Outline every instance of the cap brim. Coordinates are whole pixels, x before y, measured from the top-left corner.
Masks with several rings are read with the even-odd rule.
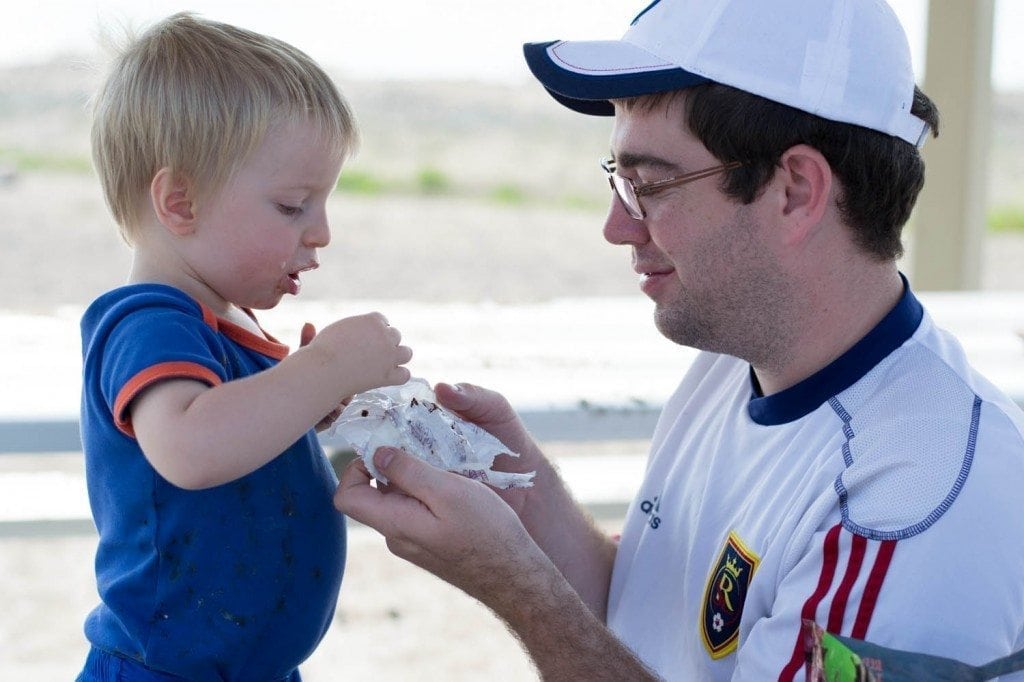
[[[639,96],[691,87],[708,81],[709,79],[665,62],[649,52],[624,41],[551,41],[539,43],[526,43],[523,48],[528,67],[554,98],[565,106],[578,112],[593,115],[614,115],[614,109],[609,100]]]

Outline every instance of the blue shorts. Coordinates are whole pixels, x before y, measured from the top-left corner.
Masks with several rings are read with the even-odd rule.
[[[82,671],[76,679],[76,682],[183,682],[184,678],[153,670],[136,661],[120,657],[92,646]],[[297,669],[288,678],[271,682],[301,682],[300,674]]]

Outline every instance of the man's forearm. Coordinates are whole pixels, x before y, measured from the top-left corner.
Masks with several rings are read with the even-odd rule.
[[[521,520],[535,542],[544,551],[600,622],[604,622],[612,568],[617,547],[611,539],[597,528],[589,514],[572,497],[558,473],[547,460],[538,469],[535,485],[538,494],[531,496],[521,515]]]
[[[535,569],[523,574],[521,582],[514,590],[506,591],[516,596],[503,603],[488,604],[518,638],[530,656],[543,680],[588,680],[592,681],[651,680],[659,679],[614,635],[583,601],[565,578],[545,562],[539,562]]]

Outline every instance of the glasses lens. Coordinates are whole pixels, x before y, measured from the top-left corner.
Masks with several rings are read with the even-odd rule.
[[[617,195],[629,216],[635,219],[640,219],[644,216],[632,184],[628,179],[616,174],[611,174],[612,185]]]

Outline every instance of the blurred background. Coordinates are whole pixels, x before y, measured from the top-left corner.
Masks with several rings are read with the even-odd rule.
[[[606,153],[610,120],[579,116],[559,106],[530,77],[520,55],[522,42],[563,38],[618,38],[645,0],[520,0],[515,3],[393,0],[385,3],[232,1],[160,2],[42,0],[6,8],[0,55],[0,392],[0,426],[50,418],[66,425],[76,418],[79,363],[77,321],[85,304],[126,277],[129,254],[108,214],[88,158],[88,99],[103,73],[103,44],[179,10],[188,10],[282,38],[313,56],[333,75],[357,113],[364,143],[346,167],[330,204],[333,239],[299,296],[263,317],[267,329],[293,344],[303,320],[321,322],[373,308],[386,312],[417,352],[413,372],[434,380],[475,380],[506,391],[518,406],[551,410],[595,405],[640,406],[648,417],[674,385],[690,356],[657,336],[629,265],[629,252],[604,243],[600,228],[611,195],[596,160]],[[936,99],[950,126],[925,148],[934,209],[911,220],[902,270],[966,331],[992,331],[973,346],[1010,380],[1019,375],[1024,295],[1024,43],[1024,4],[1016,0],[890,0],[908,33],[919,82]],[[0,444],[0,679],[63,680],[74,678],[87,648],[80,625],[96,599],[91,568],[95,537],[87,517],[79,452],[24,453]],[[529,680],[534,677],[515,640],[480,605],[396,559],[367,529],[353,528],[346,580],[333,629],[303,671],[308,680],[461,679]],[[640,473],[647,438],[643,430],[590,442],[556,430],[543,439],[601,522],[614,533]]]

